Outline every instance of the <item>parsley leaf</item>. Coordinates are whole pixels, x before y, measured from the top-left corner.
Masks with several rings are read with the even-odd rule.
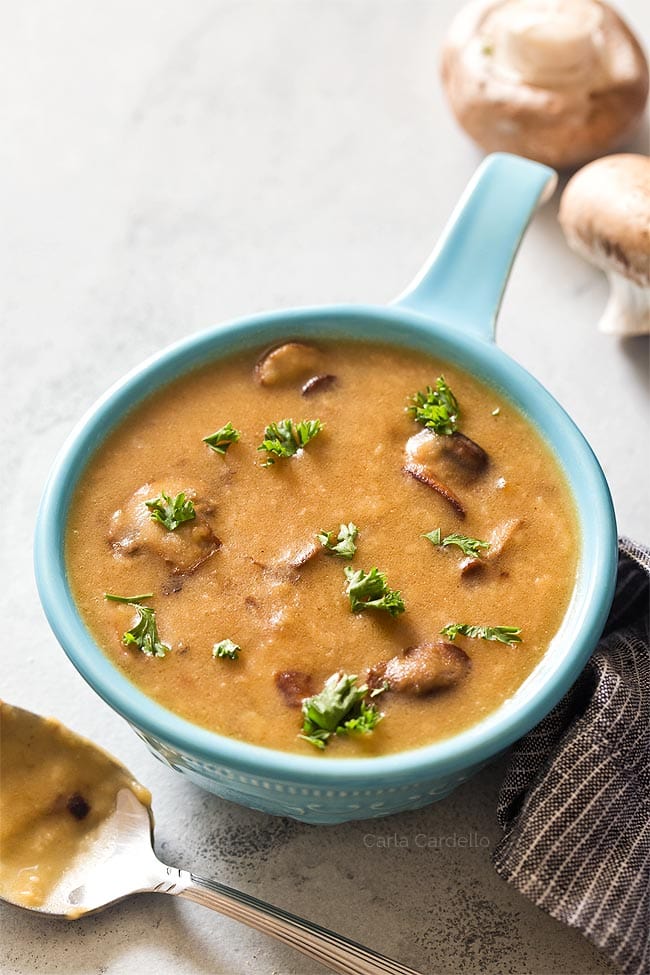
[[[131,596],[122,596],[105,592],[103,597],[108,601],[127,604],[137,604],[144,600],[153,598],[153,593],[147,593]]]
[[[269,424],[265,430],[264,439],[257,449],[267,452],[267,458],[263,466],[267,467],[274,464],[276,458],[284,458],[293,456],[322,431],[323,425],[319,419],[311,420],[303,420],[295,424],[291,418]]]
[[[228,423],[210,435],[203,438],[203,442],[207,444],[214,452],[225,455],[229,447],[240,439],[240,432],[233,427],[229,420]]]
[[[333,542],[334,530],[330,531],[322,530],[317,534],[317,538],[326,549],[333,554],[343,558],[352,559],[356,551],[356,542],[358,537],[359,531],[356,525],[352,522],[347,525],[341,523],[340,528],[336,541]]]
[[[453,641],[458,634],[468,637],[498,642],[513,646],[522,642],[521,629],[517,627],[505,626],[490,627],[486,626],[454,623],[441,628],[440,633]]]
[[[182,492],[173,498],[163,490],[160,496],[144,502],[151,514],[152,520],[159,522],[169,531],[173,531],[181,524],[195,518],[196,514],[193,502]]]
[[[318,419],[314,420],[304,420],[299,422],[296,426],[296,434],[300,447],[304,446],[320,432],[323,426],[322,422]]]
[[[214,658],[226,658],[234,660],[237,660],[241,650],[240,646],[236,644],[228,638],[214,644],[212,654]]]
[[[453,545],[459,547],[465,555],[475,558],[481,558],[481,549],[489,550],[490,543],[456,533],[452,533],[444,538],[441,537],[441,530],[439,528],[423,535],[426,538],[434,545],[444,547]]]
[[[304,699],[302,703],[303,725],[301,737],[319,749],[324,749],[330,737],[335,734],[342,735],[353,733],[370,733],[383,717],[373,704],[367,704],[365,700],[368,690],[367,685],[357,686],[357,676],[337,672],[328,678],[322,691],[312,697]]]
[[[156,621],[155,612],[152,608],[138,604],[133,604],[138,616],[135,626],[123,634],[122,641],[125,646],[136,645],[146,656],[163,657],[171,648],[160,641]]]
[[[393,590],[388,587],[386,574],[374,567],[367,573],[361,569],[355,570],[351,567],[345,567],[345,574],[347,581],[346,592],[350,600],[350,604],[352,612],[359,612],[369,608],[386,610],[393,618],[406,610],[400,591]]]
[[[431,386],[426,386],[426,392],[418,391],[411,398],[411,403],[408,407],[408,411],[416,421],[440,434],[451,435],[457,429],[460,410],[458,402],[442,376],[436,380],[435,388]]]
[[[359,704],[359,714],[354,714],[348,718],[335,730],[338,735],[353,733],[368,733],[372,731],[383,717],[374,704],[367,704],[365,700],[361,700]]]

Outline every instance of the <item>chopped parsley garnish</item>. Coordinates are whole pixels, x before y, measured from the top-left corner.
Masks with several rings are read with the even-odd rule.
[[[227,658],[233,660],[237,660],[241,649],[241,647],[228,638],[225,639],[213,645],[212,654],[214,658]]]
[[[342,558],[352,559],[356,551],[356,542],[358,537],[359,531],[356,525],[352,522],[346,525],[341,523],[338,534],[334,541],[335,530],[330,531],[322,530],[316,536],[326,550]]]
[[[461,635],[472,638],[498,642],[512,646],[522,643],[521,635],[521,627],[501,626],[494,627],[454,623],[456,624],[449,624],[441,629],[440,633],[454,642],[457,635]]]
[[[386,610],[393,618],[406,610],[400,591],[393,590],[388,587],[386,574],[374,567],[367,573],[361,569],[356,570],[351,567],[345,567],[345,574],[347,581],[346,592],[350,600],[350,604],[352,612],[359,612],[370,608]]]
[[[445,381],[444,376],[439,376],[434,387],[428,385],[425,392],[419,391],[411,397],[411,403],[408,407],[408,411],[415,420],[439,434],[451,435],[457,429],[459,416],[459,404]]]
[[[320,750],[324,749],[332,735],[358,734],[371,732],[383,717],[374,704],[368,704],[365,699],[368,691],[367,684],[357,686],[357,676],[338,672],[330,676],[325,683],[323,690],[314,696],[304,699],[302,703],[303,725],[301,737]]]
[[[291,418],[269,424],[266,428],[264,439],[257,449],[267,452],[267,459],[262,466],[267,467],[273,465],[277,458],[287,458],[293,456],[319,434],[323,428],[322,422],[318,419],[301,421],[295,424]]]
[[[459,547],[464,554],[473,558],[481,558],[481,550],[489,550],[490,546],[489,542],[484,541],[466,536],[457,533],[453,533],[443,538],[441,536],[441,529],[439,528],[427,533],[422,536],[426,538],[434,545],[442,547],[453,546]]]
[[[173,498],[163,490],[161,496],[144,502],[151,514],[152,520],[159,522],[169,531],[173,531],[181,524],[195,518],[196,514],[193,502],[182,492]]]
[[[133,604],[138,616],[135,626],[123,634],[122,641],[125,646],[136,645],[146,656],[163,657],[171,648],[160,641],[156,622],[155,611],[150,607],[138,604]]]
[[[131,604],[137,604],[145,600],[153,598],[153,593],[147,593],[130,596],[122,596],[106,592],[103,595],[106,600],[118,603]]]
[[[232,426],[230,421],[225,425],[210,435],[203,438],[203,442],[207,444],[214,452],[225,455],[229,447],[240,439],[240,432]]]

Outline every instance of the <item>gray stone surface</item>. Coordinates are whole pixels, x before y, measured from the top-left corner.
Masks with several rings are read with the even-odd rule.
[[[49,466],[72,424],[112,380],[157,348],[207,324],[268,307],[336,301],[390,301],[417,270],[480,156],[455,126],[444,105],[437,76],[437,47],[456,4],[448,0],[214,0],[113,0],[111,4],[25,1],[3,7],[0,64],[3,134],[0,150],[2,377],[1,485],[5,506],[2,554],[3,694],[14,703],[55,715],[117,754],[153,790],[160,856],[243,888],[368,943],[427,973],[592,973],[612,970],[582,938],[538,911],[493,875],[489,854],[499,837],[494,810],[503,763],[493,766],[440,804],[386,821],[318,829],[237,808],[192,787],[156,762],[124,723],[87,688],[55,643],[38,604],[31,568],[31,538],[37,503]],[[555,219],[556,200],[537,217],[520,252],[499,320],[499,344],[538,376],[578,420],[610,478],[621,530],[648,541],[650,514],[641,481],[647,474],[647,339],[618,343],[594,330],[606,293],[603,277],[568,252]],[[294,953],[200,908],[158,896],[143,896],[75,924],[48,921],[4,906],[1,912],[4,973],[244,973],[295,975],[318,971]],[[648,12],[641,0],[620,4],[638,29],[648,31]]]

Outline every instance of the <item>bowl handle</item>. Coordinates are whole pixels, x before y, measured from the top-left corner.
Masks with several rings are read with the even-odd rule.
[[[539,202],[545,202],[554,192],[558,174],[548,167],[512,154],[496,153],[488,156],[480,165],[455,208],[428,262],[394,304],[420,313],[440,323],[492,340],[501,300],[515,255],[532,214]]]

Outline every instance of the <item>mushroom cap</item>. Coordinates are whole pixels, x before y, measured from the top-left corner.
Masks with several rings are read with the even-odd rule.
[[[636,37],[618,14],[601,0],[473,0],[459,12],[451,25],[443,48],[441,68],[443,83],[456,118],[469,135],[486,151],[507,151],[532,158],[556,168],[579,165],[617,146],[641,118],[648,94],[648,64]]]
[[[634,154],[620,154],[602,158],[590,163],[575,174],[568,183],[561,198],[559,219],[569,245],[584,258],[606,271],[614,271],[643,287],[650,285],[650,158]]]

